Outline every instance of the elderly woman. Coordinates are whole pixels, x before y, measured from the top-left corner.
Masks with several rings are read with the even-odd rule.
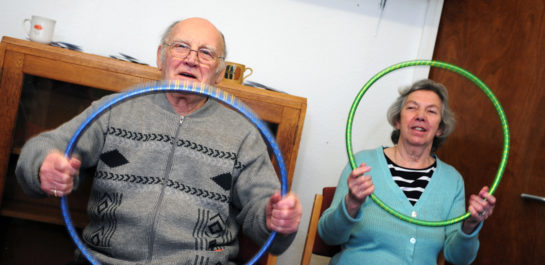
[[[436,264],[438,255],[443,250],[446,261],[455,264],[470,264],[475,258],[479,247],[478,234],[482,226],[482,222],[492,214],[495,202],[495,197],[488,193],[488,188],[483,186],[478,195],[470,195],[468,210],[472,215],[463,222],[443,227],[423,227],[403,221],[391,215],[367,198],[373,192],[384,202],[397,211],[406,215],[425,220],[445,220],[462,215],[465,211],[465,195],[463,179],[456,169],[440,160],[434,153],[440,145],[454,129],[455,119],[448,106],[448,92],[444,86],[429,80],[421,80],[402,92],[388,111],[388,119],[394,130],[391,136],[394,146],[362,151],[356,154],[355,158],[360,167],[353,170],[347,165],[340,178],[331,207],[324,212],[319,222],[319,234],[326,244],[342,245],[342,250],[332,258],[330,264]]]

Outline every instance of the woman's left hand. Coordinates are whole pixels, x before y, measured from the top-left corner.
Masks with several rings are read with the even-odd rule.
[[[468,211],[472,214],[464,223],[462,229],[467,235],[473,232],[480,222],[485,220],[492,215],[496,202],[496,198],[492,195],[488,193],[489,188],[485,186],[481,190],[478,195],[472,194],[470,197]]]

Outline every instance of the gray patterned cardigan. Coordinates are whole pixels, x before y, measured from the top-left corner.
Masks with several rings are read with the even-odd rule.
[[[94,256],[103,264],[233,264],[230,260],[238,254],[237,235],[240,229],[260,245],[270,236],[265,224],[265,207],[269,197],[279,188],[279,182],[268,156],[267,148],[258,130],[243,116],[211,99],[199,110],[184,117],[177,114],[167,100],[164,94],[153,94],[138,97],[114,106],[92,123],[79,140],[73,154],[82,158],[82,169],[97,166],[87,210],[91,220],[84,230],[82,237]],[[16,177],[27,194],[40,197],[47,196],[41,189],[37,173],[45,156],[52,149],[64,150],[75,130],[89,114],[106,102],[111,95],[95,102],[81,114],[53,131],[43,133],[27,142],[23,148],[17,164]],[[277,254],[283,252],[293,241],[295,234],[287,236],[278,236],[270,251]]]

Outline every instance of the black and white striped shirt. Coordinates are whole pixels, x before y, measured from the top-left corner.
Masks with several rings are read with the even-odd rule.
[[[402,167],[396,164],[390,159],[385,155],[391,174],[393,178],[396,183],[404,193],[413,206],[415,205],[424,191],[432,176],[436,168],[436,161],[429,167],[422,169],[414,169]]]

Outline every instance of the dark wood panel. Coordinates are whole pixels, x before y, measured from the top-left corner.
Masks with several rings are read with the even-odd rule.
[[[50,224],[0,216],[0,264],[19,265],[37,264],[44,265],[62,265],[67,264],[74,259],[75,251],[76,247],[70,237],[63,225]]]
[[[445,0],[433,59],[453,63],[472,72],[485,82],[496,95],[502,104],[508,119],[511,133],[511,149],[508,164],[496,194],[498,201],[494,214],[485,224],[480,236],[481,247],[475,264],[545,264],[545,230],[541,227],[545,222],[545,204],[522,200],[519,194],[526,193],[545,196],[545,170],[541,162],[545,160],[545,119],[543,115],[545,108],[545,3],[541,0],[515,1],[503,0],[489,1]],[[475,193],[484,185],[490,185],[498,166],[502,144],[502,136],[497,115],[488,98],[471,83],[458,76],[439,69],[432,69],[430,77],[445,84],[449,89],[451,100],[459,122],[456,131],[439,151],[439,156],[456,167],[464,176],[467,192]]]

